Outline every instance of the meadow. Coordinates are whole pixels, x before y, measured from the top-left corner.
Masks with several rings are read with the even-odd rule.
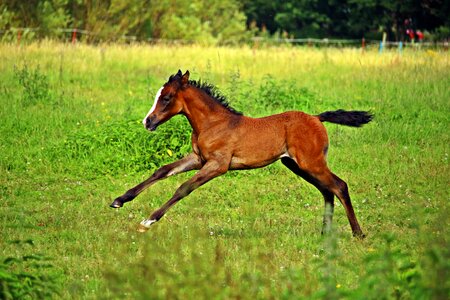
[[[0,283],[1,298],[132,299],[448,299],[450,294],[449,193],[449,162],[450,64],[448,51],[405,49],[402,54],[390,49],[381,54],[376,50],[293,47],[210,47],[170,45],[71,45],[46,41],[22,45],[0,43]],[[348,183],[356,214],[367,237],[363,240],[353,238],[343,207],[336,201],[332,233],[321,236],[323,198],[317,190],[294,175],[279,162],[259,170],[231,172],[208,183],[181,201],[144,235],[136,232],[137,224],[168,199],[180,184],[192,176],[193,172],[172,177],[156,184],[119,210],[108,208],[112,200],[147,177],[160,166],[181,157],[190,151],[190,126],[183,117],[177,116],[150,134],[140,123],[151,106],[156,92],[177,69],[190,70],[192,79],[201,79],[215,84],[229,100],[233,107],[249,116],[258,117],[289,110],[300,110],[313,114],[336,109],[369,110],[375,114],[375,121],[356,129],[326,123],[331,143],[328,156],[329,167]]]

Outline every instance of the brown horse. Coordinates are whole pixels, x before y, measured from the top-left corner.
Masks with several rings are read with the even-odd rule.
[[[124,203],[133,200],[137,195],[157,181],[173,175],[192,170],[199,170],[193,177],[181,185],[167,202],[139,224],[138,231],[143,232],[147,231],[151,225],[161,219],[170,207],[199,187],[212,179],[232,170],[252,169],[266,166],[280,159],[287,168],[316,187],[323,195],[325,202],[325,210],[322,232],[327,231],[331,224],[334,205],[334,196],[336,195],[344,207],[353,233],[356,237],[364,237],[354,212],[346,183],[330,171],[326,162],[327,152],[329,143],[326,130],[322,123],[325,121],[349,126],[358,127],[372,120],[372,114],[362,111],[342,111],[325,112],[316,116],[297,111],[292,111],[261,118],[252,118],[244,116],[229,106],[224,97],[220,95],[212,85],[190,80],[188,71],[183,75],[179,69],[177,74],[170,76],[168,82],[158,91],[153,105],[143,122],[145,128],[152,131],[175,115],[180,114],[185,115],[193,129],[192,138],[192,152],[183,159],[161,167],[149,178],[113,201],[110,207],[117,208],[122,207]]]

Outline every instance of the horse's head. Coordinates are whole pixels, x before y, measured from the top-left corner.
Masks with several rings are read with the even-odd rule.
[[[158,91],[155,98],[154,103],[149,112],[143,120],[143,124],[147,130],[154,131],[160,125],[168,120],[175,115],[182,112],[184,100],[181,93],[187,85],[189,81],[189,70],[183,75],[180,69],[176,74],[169,77],[168,81]]]

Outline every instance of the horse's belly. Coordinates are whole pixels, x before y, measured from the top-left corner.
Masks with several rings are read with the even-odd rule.
[[[255,161],[247,159],[245,159],[237,157],[233,157],[231,161],[230,168],[228,169],[235,170],[250,169],[263,167],[268,165],[272,163],[277,160],[277,158],[273,159]]]
[[[250,153],[245,153],[247,155],[242,155],[243,153],[237,154],[232,157],[230,165],[230,169],[234,170],[258,168],[266,166],[276,161],[282,157],[286,155],[284,151],[280,150],[280,151],[269,152],[263,153],[257,151]]]
[[[242,134],[242,138],[239,139],[239,142],[235,143],[232,151],[233,155],[231,160],[230,169],[247,169],[263,167],[272,163],[279,159],[282,155],[286,153],[286,146],[284,132],[275,125],[273,126],[256,126]]]

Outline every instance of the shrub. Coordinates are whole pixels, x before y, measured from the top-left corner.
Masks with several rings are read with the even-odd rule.
[[[190,138],[191,130],[188,122],[177,117],[162,126],[154,133],[148,133],[143,127],[140,120],[130,119],[106,121],[102,123],[82,125],[59,146],[57,151],[64,158],[75,159],[79,165],[87,167],[97,174],[134,173],[154,169],[168,163],[181,158],[190,151]]]
[[[0,299],[43,299],[51,297],[58,294],[59,286],[59,276],[51,263],[51,259],[41,254],[35,253],[17,257],[11,256],[0,259]],[[33,240],[28,240],[24,241],[13,241],[12,243],[22,246],[33,246]]]
[[[42,101],[45,102],[50,99],[50,93],[49,82],[47,76],[43,74],[40,70],[39,66],[34,69],[30,69],[26,64],[21,68],[15,67],[14,72],[16,78],[23,89],[22,103],[25,105],[32,105]]]

